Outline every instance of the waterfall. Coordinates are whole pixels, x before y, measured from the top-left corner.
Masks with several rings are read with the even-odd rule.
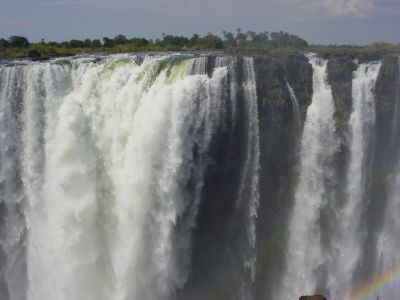
[[[246,100],[247,130],[247,138],[246,142],[247,148],[245,162],[238,193],[237,206],[246,210],[246,230],[249,248],[249,252],[245,258],[245,266],[249,269],[251,281],[254,282],[256,269],[256,255],[255,251],[256,245],[256,221],[259,204],[259,157],[260,159],[258,120],[256,86],[253,58],[244,58],[244,96]],[[245,300],[252,299],[251,293],[243,290],[241,299]],[[248,199],[245,205],[241,204],[247,197]]]
[[[236,113],[237,103],[237,94],[238,82],[237,74],[236,70],[238,66],[238,59],[233,57],[217,57],[215,63],[215,68],[228,68],[232,71],[229,72],[230,81],[229,88],[229,95],[230,105],[229,105],[231,112],[230,116],[231,120],[231,138],[232,140],[232,135],[235,128]],[[252,72],[254,72],[254,68],[253,66]],[[251,64],[254,64],[253,60]],[[257,99],[253,99],[253,101]]]
[[[25,194],[23,190],[22,176],[21,145],[21,126],[20,121],[23,95],[22,91],[24,83],[24,79],[23,68],[19,66],[12,68],[0,67],[0,177],[0,267],[2,271],[0,274],[0,297],[6,299],[13,299],[20,300],[24,299],[25,293],[24,289],[20,289],[20,285],[24,286],[26,279],[25,239],[26,235],[26,223],[24,217],[24,212]]]
[[[188,73],[191,74],[207,74],[208,57],[204,56],[205,57],[199,57],[195,59],[191,59],[189,63],[188,69]]]
[[[378,259],[376,268],[378,275],[388,273],[390,282],[394,282],[397,278],[396,274],[390,272],[399,266],[400,262],[399,248],[400,246],[400,222],[399,218],[400,210],[400,164],[399,161],[394,162],[394,169],[389,186],[387,205],[383,217],[383,224],[378,234],[377,249],[377,253]],[[397,134],[391,138],[397,142],[399,138],[397,135],[399,131],[398,114],[398,110],[400,98],[400,57],[398,63],[398,82],[394,114],[392,125],[397,126],[396,128],[392,127],[392,134]],[[400,289],[398,285],[394,284],[390,284],[378,294],[384,299],[395,299],[400,293]]]
[[[300,115],[298,101],[294,91],[289,83],[285,77],[286,88],[287,87],[292,104],[293,116],[294,114],[295,122],[298,130],[299,129],[301,128],[301,117]]]
[[[332,57],[331,63],[315,54],[298,57],[235,57],[213,53],[78,55],[72,58],[57,58],[39,62],[8,60],[0,61],[0,300],[197,300],[208,299],[251,300],[265,299],[290,300],[309,294],[323,294],[329,299],[353,299],[363,287],[382,279],[390,283],[365,298],[396,299],[400,293],[395,281],[400,261],[400,220],[400,171],[398,137],[400,122],[400,58],[360,63],[351,56]],[[310,102],[304,119],[302,112]]]
[[[255,266],[256,222],[258,206],[259,140],[256,85],[252,58],[243,58],[239,65],[237,58],[217,57],[214,70],[208,72],[209,58],[205,56],[158,55],[152,56],[112,55],[99,57],[84,56],[72,59],[57,59],[49,62],[0,65],[0,124],[1,128],[0,177],[1,228],[0,259],[0,298],[6,300],[82,300],[173,299],[178,289],[183,289],[191,271],[191,253],[198,212],[202,200],[205,170],[212,162],[210,154],[217,135],[233,129],[239,115],[246,121],[246,151],[236,198],[231,201],[245,217],[243,267],[254,282]],[[238,294],[251,295],[251,280],[238,289]],[[245,111],[237,110],[239,88],[243,96]],[[232,133],[228,147],[235,147],[235,138]]]
[[[391,126],[391,138],[392,136],[391,145],[393,148],[394,144],[398,142],[398,138],[397,134],[400,126],[400,79],[400,55],[398,58],[398,67],[399,65],[397,77],[396,94],[395,104],[394,111],[394,115]]]
[[[335,111],[331,88],[327,82],[327,61],[319,58],[313,54],[309,54],[309,60],[313,68],[313,92],[312,103],[308,108],[301,143],[301,167],[299,181],[295,192],[294,205],[289,222],[289,232],[286,261],[287,269],[282,280],[282,286],[276,299],[286,300],[295,299],[302,295],[315,293],[324,279],[324,272],[321,268],[326,260],[325,254],[322,248],[320,225],[321,212],[332,198],[331,187],[336,179],[332,161],[339,145],[338,139],[335,135],[335,125],[333,116]]]
[[[349,122],[349,159],[347,170],[345,203],[335,208],[336,218],[336,227],[333,233],[332,252],[329,267],[330,272],[327,285],[333,299],[348,299],[354,287],[353,280],[357,268],[361,262],[366,226],[364,215],[367,204],[366,193],[367,181],[371,174],[371,170],[374,144],[375,116],[375,96],[374,91],[381,64],[380,62],[372,62],[359,65],[353,76],[352,91],[353,107]]]

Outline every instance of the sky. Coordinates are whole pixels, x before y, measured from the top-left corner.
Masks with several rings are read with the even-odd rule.
[[[202,34],[211,33],[221,35],[223,30],[234,32],[239,27],[245,32],[249,30],[258,32],[283,30],[300,36],[312,44],[365,44],[373,42],[383,42],[400,43],[400,0],[0,0],[0,37],[6,38],[12,35],[24,35],[31,41],[37,41],[43,38],[48,41],[60,41],[74,39],[112,37],[118,34],[123,34],[129,37],[159,38],[164,33],[190,36],[194,33]]]

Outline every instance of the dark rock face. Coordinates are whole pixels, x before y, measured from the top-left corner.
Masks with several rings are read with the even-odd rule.
[[[285,255],[287,238],[285,233],[299,173],[300,140],[307,110],[312,100],[312,68],[307,59],[302,53],[294,54],[277,54],[253,58],[256,75],[260,140],[260,204],[257,221],[257,260],[254,289],[254,299],[274,299],[275,292],[280,283],[285,264]],[[235,245],[240,243],[234,236],[240,235],[241,219],[236,217],[231,201],[234,197],[240,175],[237,171],[243,163],[245,130],[239,126],[233,132],[236,147],[228,149],[230,135],[224,131],[214,140],[210,155],[215,163],[209,166],[206,172],[203,198],[199,213],[192,259],[193,263],[192,272],[184,289],[178,292],[177,299],[205,299],[211,292],[215,299],[236,299],[237,291],[234,287],[238,287],[243,274],[235,269],[234,258],[239,251]],[[352,78],[357,66],[354,55],[328,55],[328,81],[331,86],[336,109],[335,117],[337,133],[342,142],[336,160],[339,192],[344,182],[348,157],[348,123],[352,110]],[[390,132],[394,117],[397,88],[399,78],[397,57],[382,57],[382,66],[376,87],[376,145],[390,144]],[[375,171],[384,169],[398,151],[399,144],[390,149],[390,155],[379,154],[374,157],[374,171],[378,175],[371,179],[371,194],[378,199],[383,198],[387,173]],[[294,117],[293,103],[290,97],[287,82],[291,86],[298,100],[301,123],[299,127]],[[299,300],[327,300],[323,295],[303,296]],[[210,58],[208,73],[212,73],[214,61]],[[367,217],[377,224],[381,218],[377,214],[374,218]],[[243,116],[239,116],[235,123],[243,124]],[[371,61],[377,57],[363,58],[359,61]],[[368,211],[383,211],[370,206]],[[359,272],[369,272],[366,264],[364,269]],[[366,261],[374,262],[374,257],[369,257]],[[370,240],[369,245],[375,245],[376,241]],[[320,288],[319,293],[325,293],[325,288]],[[385,205],[382,201],[376,205]],[[240,82],[242,74],[238,74]]]
[[[302,296],[298,299],[301,300],[327,300],[327,298],[321,295],[315,295],[313,296]]]
[[[369,179],[369,190],[368,192],[370,199],[377,199],[377,201],[370,201],[370,205],[368,206],[367,217],[369,228],[380,228],[384,220],[384,213],[386,208],[387,194],[389,190],[390,179],[395,175],[396,162],[400,153],[399,124],[395,124],[399,117],[398,107],[396,107],[396,101],[398,104],[400,93],[400,76],[397,56],[386,56],[381,60],[382,64],[375,90],[376,125],[375,136],[375,151],[372,164],[373,164],[372,175]],[[373,268],[378,259],[373,253],[373,247],[366,247],[365,259],[366,263],[360,273],[365,274],[369,274]],[[365,245],[375,245],[377,236],[375,235],[370,235]],[[363,278],[360,282],[367,279]]]
[[[350,117],[352,109],[352,81],[353,73],[356,69],[356,65],[350,57],[332,57],[328,62],[328,79],[331,86],[336,109],[335,118],[337,122],[337,128],[340,134],[343,135],[347,127],[347,123]]]
[[[302,128],[296,129],[293,117],[292,104],[285,80],[289,82],[298,100],[303,127],[307,110],[312,98],[312,69],[303,53],[288,55],[286,54],[255,58],[260,134],[260,183],[260,204],[257,231],[257,239],[262,241],[258,247],[256,289],[256,299],[273,299],[275,286],[279,284],[284,265],[286,237],[284,233],[298,177],[300,141]],[[399,92],[398,58],[394,56],[374,57],[358,57],[351,53],[325,56],[328,60],[328,81],[331,86],[336,110],[335,117],[337,134],[342,142],[336,160],[338,179],[337,187],[339,196],[343,188],[348,160],[348,123],[352,110],[352,86],[353,72],[357,69],[356,58],[360,63],[381,59],[382,65],[375,90],[376,98],[376,147],[383,145],[392,145],[387,150],[374,153],[374,177],[370,181],[371,190],[370,197],[384,200],[387,180],[392,173],[387,171],[399,151],[400,145],[391,143],[393,122],[400,109],[396,109],[395,105]],[[382,200],[368,207],[368,219],[372,221],[371,228],[377,228],[382,218],[376,211],[384,211],[373,206],[385,205]],[[366,252],[366,260],[373,264],[375,258]],[[368,272],[370,266],[365,265],[359,273]],[[336,226],[330,220],[326,226]],[[374,245],[377,241],[371,240],[367,244]],[[324,298],[301,298],[305,299],[326,299]]]
[[[190,299],[194,300],[209,299],[236,299],[239,287],[244,277],[248,276],[245,270],[238,268],[237,260],[242,256],[244,249],[239,246],[247,243],[242,240],[245,235],[245,219],[243,207],[237,205],[235,201],[240,183],[243,168],[246,162],[247,136],[247,125],[248,118],[245,113],[246,109],[245,105],[246,101],[241,85],[244,79],[243,68],[243,60],[239,58],[236,77],[239,84],[237,91],[237,113],[234,120],[230,119],[229,114],[226,115],[221,125],[211,142],[211,146],[208,155],[210,161],[205,171],[204,182],[197,221],[197,228],[194,238],[194,243],[192,259],[192,271],[184,289],[177,292],[177,299]],[[213,59],[209,59],[208,66],[214,64]]]
[[[383,144],[390,145],[392,149],[388,149],[388,154],[390,157],[387,162],[383,161],[385,158],[380,159],[383,165],[387,165],[391,160],[390,158],[397,152],[398,142],[393,144],[390,140],[393,133],[393,122],[396,117],[396,105],[399,95],[399,78],[398,57],[386,57],[382,60],[382,64],[375,91],[376,93],[376,102],[377,144]]]
[[[260,149],[260,200],[256,229],[256,273],[251,288],[252,296],[248,299],[275,299],[275,292],[285,270],[286,232],[290,211],[299,174],[299,145],[307,110],[312,98],[312,68],[307,59],[302,53],[275,53],[268,56],[259,56],[254,58],[257,88]],[[226,115],[212,140],[202,191],[192,254],[192,270],[187,281],[176,294],[176,300],[195,300],[210,299],[233,300],[246,298],[238,296],[239,287],[244,277],[248,276],[236,260],[244,250],[238,246],[243,244],[244,217],[240,207],[236,207],[234,201],[245,161],[245,154],[247,146],[245,104],[243,90],[238,87],[238,114],[233,121]],[[382,59],[382,66],[376,86],[376,148],[384,145],[385,149],[375,153],[373,157],[373,176],[370,180],[368,193],[370,198],[379,199],[366,208],[368,228],[377,228],[382,221],[388,180],[394,173],[392,162],[396,160],[400,147],[400,139],[392,141],[392,136],[400,136],[400,131],[393,134],[394,123],[400,116],[400,109],[395,106],[399,101],[400,77],[397,56],[361,57],[361,61]],[[345,177],[348,158],[348,123],[352,110],[352,76],[356,66],[354,54],[342,53],[328,56],[328,80],[331,86],[336,109],[335,117],[337,133],[342,143],[335,161],[340,186]],[[372,247],[365,247],[365,263],[359,273],[368,275],[377,258],[367,251]],[[291,86],[298,100],[301,124],[297,122],[287,83]],[[5,228],[6,207],[0,202],[0,229]],[[8,299],[5,278],[0,278],[0,294]],[[328,300],[323,295],[301,296],[299,300]],[[212,74],[215,63],[215,57],[209,57],[207,73]],[[5,267],[5,254],[0,244],[0,269]],[[321,219],[332,227],[338,223],[323,214]],[[369,245],[377,245],[373,234],[365,243]],[[326,288],[322,287],[315,292],[330,296]],[[40,53],[32,52],[32,58],[41,59]],[[238,71],[238,82],[243,82],[243,75]],[[11,180],[15,185],[22,185],[18,180]],[[94,63],[100,62],[101,58],[95,58]],[[202,154],[196,153],[194,161]],[[0,230],[0,237],[6,234]],[[237,70],[243,70],[241,64]],[[190,181],[188,191],[192,189]],[[138,57],[138,64],[143,61]],[[244,62],[239,58],[239,65]],[[230,94],[227,88],[226,97]]]
[[[312,93],[312,68],[307,59],[304,55],[281,55],[255,58],[255,70],[256,74],[260,136],[260,192],[260,199],[265,199],[260,204],[257,228],[257,235],[260,242],[257,260],[256,295],[261,299],[273,299],[273,293],[270,287],[279,285],[280,275],[284,261],[284,247],[286,238],[283,229],[287,219],[298,174],[298,146],[301,129],[297,125],[293,111],[292,103],[286,82],[290,84],[298,99],[301,119],[304,120],[307,107],[311,101]]]

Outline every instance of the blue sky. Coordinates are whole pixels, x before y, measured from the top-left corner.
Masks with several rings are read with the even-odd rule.
[[[151,38],[160,37],[163,32],[174,34],[190,35],[194,33],[204,34],[210,32],[221,35],[223,30],[234,31],[239,27],[246,31],[277,31],[282,30],[299,35],[312,43],[363,44],[373,42],[387,42],[400,43],[400,0],[0,0],[0,37],[7,37],[11,35],[23,35],[34,41],[44,39],[57,41],[73,39],[99,38],[121,34]]]

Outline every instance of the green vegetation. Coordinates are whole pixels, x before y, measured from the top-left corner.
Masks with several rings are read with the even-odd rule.
[[[335,56],[340,57],[346,56],[356,58],[363,60],[380,59],[383,55],[388,54],[400,54],[400,44],[380,43],[373,43],[365,46],[349,45],[313,45],[309,48],[318,53],[322,56],[328,58],[331,56]]]
[[[44,40],[34,43],[30,43],[27,38],[20,36],[12,36],[7,39],[0,38],[0,57],[30,57],[34,59],[45,59],[50,57],[74,55],[80,53],[90,53],[103,52],[108,53],[131,52],[170,51],[185,51],[220,50],[232,54],[248,54],[252,55],[269,53],[278,51],[282,53],[291,53],[295,51],[314,51],[324,56],[343,54],[361,54],[365,57],[374,57],[378,54],[400,52],[400,45],[377,43],[362,47],[350,45],[339,46],[333,45],[324,46],[316,45],[309,46],[305,40],[297,36],[282,31],[278,32],[265,32],[257,33],[253,31],[242,32],[239,27],[235,33],[223,31],[223,38],[209,33],[203,36],[194,34],[190,37],[162,34],[162,38],[153,40],[138,37],[128,38],[124,35],[118,35],[113,38],[105,37],[101,39],[70,40],[58,43]]]
[[[104,52],[108,53],[129,52],[160,51],[188,51],[211,50],[222,50],[230,52],[241,52],[256,51],[280,48],[301,49],[308,47],[307,42],[297,36],[282,32],[270,32],[257,33],[250,31],[244,34],[239,27],[236,33],[223,32],[223,38],[209,33],[203,36],[194,33],[191,37],[168,35],[163,33],[161,39],[149,39],[134,37],[130,39],[123,35],[118,35],[113,38],[105,37],[101,40],[97,39],[73,40],[61,42],[47,42],[42,39],[40,42],[30,43],[25,37],[17,36],[12,36],[7,39],[0,39],[0,57],[29,57],[39,59],[43,59],[51,57],[73,55],[79,53],[87,53]]]

